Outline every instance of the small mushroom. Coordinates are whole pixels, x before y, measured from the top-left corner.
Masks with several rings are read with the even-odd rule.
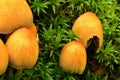
[[[87,58],[86,51],[83,44],[81,42],[77,41],[72,41],[68,43],[63,47],[63,48],[60,55],[60,65],[63,69],[64,71],[73,73],[77,73],[82,74],[84,72],[86,65]]]
[[[92,45],[95,50],[96,48],[95,53],[97,51],[98,52],[100,47],[102,46],[103,38],[103,31],[101,21],[99,19],[94,13],[90,12],[87,12],[83,14],[78,17],[74,23],[72,27],[72,30],[78,38],[79,38],[86,48],[86,49],[90,46]]]
[[[36,27],[34,23],[31,23],[33,24],[28,27],[27,28],[31,31],[32,31],[35,36],[37,36],[37,31]]]
[[[28,27],[27,27],[35,36],[38,41],[39,41],[38,35],[37,32],[37,28],[35,24],[33,22],[32,25]]]
[[[23,27],[27,27],[31,25],[33,22],[33,15],[31,10],[27,2],[25,1],[27,0],[0,0],[0,33],[3,34],[7,34],[12,32],[19,28]]]
[[[0,40],[0,74],[1,76],[4,72],[5,74],[5,72],[7,68],[9,59],[8,58],[8,53],[6,47],[1,39]]]
[[[10,35],[7,40],[6,44],[8,51],[10,66],[11,66],[17,69],[25,69],[23,68],[29,69],[33,67],[36,63],[38,58],[39,53],[39,49],[38,42],[35,36],[34,35],[29,29],[25,28],[21,28],[17,30]]]

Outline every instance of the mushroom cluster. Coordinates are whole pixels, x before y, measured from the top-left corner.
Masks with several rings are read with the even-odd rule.
[[[5,39],[4,39],[0,36],[1,37],[0,42],[0,75],[2,75],[6,70],[8,65],[16,69],[29,69],[33,67],[36,63],[38,58],[39,52],[39,48],[37,36],[37,30],[35,24],[33,22],[33,15],[29,5],[28,4],[26,0],[20,0],[22,1],[16,0],[1,0],[0,3],[0,34],[4,35],[5,37]],[[4,40],[4,42],[2,41],[3,40]]]
[[[94,13],[90,12],[85,12],[85,13],[79,16],[74,23],[72,27],[72,31],[74,32],[76,37],[79,38],[79,41],[72,41],[66,44],[63,48],[60,55],[60,60],[59,58],[60,65],[63,69],[64,71],[73,73],[77,73],[82,74],[84,71],[86,66],[87,58],[88,53],[94,53],[98,52],[102,45],[103,39],[103,32],[102,25],[99,19]]]

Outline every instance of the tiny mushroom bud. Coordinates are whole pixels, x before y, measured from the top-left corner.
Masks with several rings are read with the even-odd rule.
[[[32,30],[32,32],[36,37],[37,35],[37,31],[36,27],[34,23],[31,23],[33,24],[26,28],[28,28],[31,32]]]
[[[31,25],[28,27],[27,27],[35,36],[38,41],[39,41],[37,32],[37,28],[35,24],[33,22],[32,25]]]
[[[33,67],[36,63],[38,58],[39,52],[39,47],[38,42],[35,36],[34,35],[29,29],[25,28],[21,28],[17,30],[10,35],[7,40],[6,45],[8,50],[8,54],[10,59],[9,58],[10,62],[9,60],[11,66],[17,69],[25,69],[23,68],[29,69]]]
[[[25,1],[27,0],[0,0],[0,33],[5,34],[11,33],[12,32],[19,28],[23,27],[27,27],[31,25],[33,22],[33,15],[31,10],[27,2]]]
[[[103,31],[101,21],[99,19],[94,13],[90,12],[87,12],[83,14],[78,17],[78,18],[73,25],[72,30],[74,33],[75,31],[75,35],[79,38],[86,48],[87,49],[91,44],[95,46],[92,46],[96,49],[95,52],[100,50],[98,49],[101,47],[103,40]]]
[[[8,53],[6,47],[1,39],[0,40],[0,74],[1,76],[4,72],[5,74],[5,72],[7,68],[9,59],[8,58]]]
[[[63,48],[60,55],[60,65],[63,69],[64,71],[73,73],[77,73],[82,74],[84,72],[86,65],[87,58],[86,51],[82,43],[78,41],[72,41],[68,43],[67,43]]]

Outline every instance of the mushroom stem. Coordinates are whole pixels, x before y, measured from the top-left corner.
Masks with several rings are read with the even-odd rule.
[[[16,75],[19,76],[23,75],[23,69],[17,69]],[[21,80],[20,77],[17,77],[16,80]]]
[[[21,75],[23,73],[23,69],[17,69],[17,70],[16,74]]]

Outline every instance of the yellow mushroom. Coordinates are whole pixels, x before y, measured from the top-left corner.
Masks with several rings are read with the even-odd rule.
[[[9,58],[10,62],[9,60],[11,66],[17,69],[25,69],[23,68],[29,69],[33,67],[36,63],[38,58],[39,53],[39,49],[38,42],[35,36],[34,35],[29,29],[25,28],[21,28],[17,30],[10,35],[7,40],[6,44],[8,51]]]
[[[76,33],[74,34],[79,38],[86,48],[86,49],[92,44],[90,43],[94,43],[95,48],[96,46],[96,51],[99,51],[99,49],[102,45],[103,39],[103,31],[101,21],[99,19],[94,13],[90,12],[87,12],[83,14],[78,17],[74,23],[72,27],[72,31]]]
[[[5,34],[11,33],[12,32],[19,28],[23,27],[27,27],[31,25],[32,25],[33,21],[33,15],[31,10],[27,2],[25,1],[27,0],[0,0],[0,33]]]
[[[60,55],[60,65],[63,69],[64,71],[73,73],[77,73],[82,74],[84,72],[86,65],[87,58],[86,51],[82,43],[78,41],[72,41],[68,43],[67,43],[63,48]]]
[[[8,53],[6,47],[1,39],[0,40],[0,74],[1,76],[4,72],[5,74],[5,72],[7,68],[9,59],[8,58]]]

